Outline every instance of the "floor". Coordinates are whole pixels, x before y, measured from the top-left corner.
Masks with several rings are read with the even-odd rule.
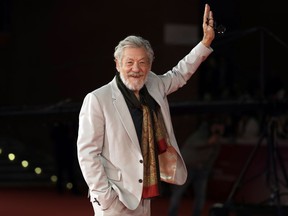
[[[93,211],[88,200],[85,195],[77,195],[67,192],[61,194],[57,193],[54,189],[40,188],[0,188],[0,216],[66,216],[93,216]],[[157,198],[152,201],[152,216],[163,216],[167,215],[168,197],[164,198]],[[190,211],[191,207],[192,199],[184,199],[182,203],[181,210],[179,213],[179,216],[186,216],[190,215]],[[205,206],[203,216],[207,216],[210,208],[213,203],[214,202],[208,201]]]

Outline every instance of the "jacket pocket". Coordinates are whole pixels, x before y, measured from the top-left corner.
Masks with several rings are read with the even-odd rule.
[[[120,181],[121,179],[121,172],[120,170],[111,168],[105,167],[105,169],[107,176],[110,180],[116,181]]]

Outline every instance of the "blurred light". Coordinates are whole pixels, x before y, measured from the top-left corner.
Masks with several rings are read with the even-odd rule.
[[[42,173],[42,169],[40,167],[36,167],[34,170],[36,174],[41,174]]]
[[[11,153],[9,153],[8,156],[9,160],[11,161],[15,160],[15,154]]]
[[[2,154],[2,148],[0,148],[0,154]]]
[[[66,185],[66,188],[69,189],[69,190],[73,188],[73,184],[70,182],[69,181]]]
[[[59,178],[55,175],[52,175],[50,178],[50,180],[54,183],[56,183],[58,179]]]
[[[24,160],[20,163],[23,165],[21,166],[25,168],[29,166],[29,165],[28,161]]]

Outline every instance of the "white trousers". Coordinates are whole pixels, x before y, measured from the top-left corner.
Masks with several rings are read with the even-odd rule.
[[[104,210],[101,209],[97,203],[95,203],[91,202],[94,210],[94,216],[150,216],[151,214],[151,206],[150,201],[149,199],[141,200],[140,204],[139,205],[135,210],[131,210],[126,207],[123,203],[116,198],[108,209]]]

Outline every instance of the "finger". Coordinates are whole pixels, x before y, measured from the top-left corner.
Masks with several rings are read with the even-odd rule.
[[[207,24],[213,28],[214,24],[213,14],[211,10],[209,13],[209,16],[207,20]]]
[[[208,18],[209,20],[210,6],[207,4],[205,4],[205,7],[203,19],[203,23],[207,23]]]
[[[211,20],[213,20],[213,13],[210,9],[208,19]]]

